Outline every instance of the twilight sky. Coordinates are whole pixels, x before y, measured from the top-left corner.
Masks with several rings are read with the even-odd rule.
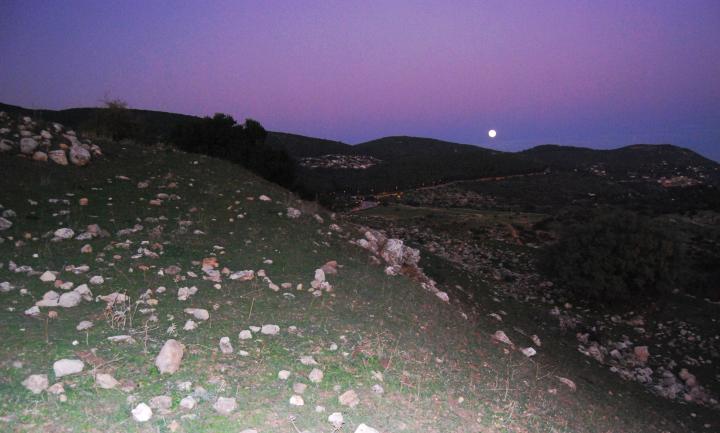
[[[388,135],[424,136],[514,151],[546,142],[608,148],[635,143],[671,143],[692,148],[704,155],[720,161],[720,1],[714,0],[420,1],[177,1],[51,1],[1,0],[0,5],[0,102],[35,108],[63,108],[98,105],[104,97],[125,99],[131,107],[203,115],[225,112],[240,120],[252,116],[269,129],[356,143]],[[497,138],[489,140],[487,130],[498,129]]]

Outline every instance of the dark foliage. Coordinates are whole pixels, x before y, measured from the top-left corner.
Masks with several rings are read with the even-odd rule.
[[[272,148],[265,143],[267,133],[260,123],[251,119],[247,119],[244,125],[237,124],[231,116],[218,113],[212,117],[198,118],[179,125],[172,136],[172,142],[179,148],[189,152],[199,153],[232,161],[240,164],[263,177],[271,181],[287,187],[293,186],[295,178],[295,164],[285,151]]]
[[[563,230],[560,240],[544,253],[541,266],[545,273],[564,288],[579,298],[603,301],[609,303],[626,300],[642,296],[652,296],[665,294],[672,290],[676,275],[677,264],[680,254],[678,243],[653,226],[651,220],[627,211],[597,212],[586,219],[582,216]]]

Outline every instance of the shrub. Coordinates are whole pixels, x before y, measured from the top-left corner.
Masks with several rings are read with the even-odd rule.
[[[219,113],[211,117],[196,119],[178,126],[172,137],[173,143],[179,148],[188,152],[199,153],[232,161],[240,164],[268,180],[290,188],[293,184],[295,179],[295,164],[284,150],[277,150],[273,149],[265,143],[267,133],[260,123],[251,119],[247,119],[244,125],[237,124],[235,120],[229,115]]]
[[[664,294],[672,290],[679,256],[678,243],[652,225],[651,220],[627,211],[612,211],[591,216],[588,220],[571,223],[561,232],[559,241],[545,251],[540,268],[560,285],[578,297],[608,302],[626,300],[640,296]]]

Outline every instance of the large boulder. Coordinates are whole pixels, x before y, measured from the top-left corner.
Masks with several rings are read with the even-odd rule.
[[[78,166],[83,166],[87,164],[90,160],[91,156],[88,150],[77,144],[73,144],[69,151],[70,161],[74,164]]]
[[[155,364],[161,373],[173,374],[179,369],[182,358],[184,354],[184,345],[173,339],[171,339],[166,341],[155,361]]]

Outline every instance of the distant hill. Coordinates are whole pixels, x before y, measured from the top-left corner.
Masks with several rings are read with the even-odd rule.
[[[456,180],[534,172],[543,169],[543,165],[524,156],[491,150],[469,145],[416,137],[395,136],[383,138],[352,146],[345,145],[335,142],[315,142],[304,137],[302,144],[309,148],[315,143],[319,148],[331,150],[336,154],[365,155],[381,160],[375,165],[366,169],[313,168],[301,167],[298,174],[301,189],[310,194],[337,194],[344,195],[393,192],[421,186],[426,186]],[[293,155],[317,156],[320,152],[302,151],[296,141],[289,141],[285,148]]]
[[[698,154],[692,150],[668,144],[659,145],[637,144],[614,149],[602,150],[567,146],[551,145],[542,145],[518,153],[524,155],[555,170],[592,170],[596,172],[604,171],[608,176],[616,178],[639,178],[646,177],[656,179],[663,177],[687,176],[695,178],[702,178],[705,183],[720,185],[720,164]]]
[[[292,157],[296,159],[307,157],[313,157],[330,154],[349,154],[353,152],[353,146],[341,142],[322,139],[294,134],[278,132],[269,132],[266,141],[271,147],[278,149],[283,149]]]
[[[104,108],[91,107],[83,108],[75,108],[60,110],[32,109],[0,103],[0,111],[22,116],[31,116],[36,120],[58,122],[70,128],[77,129],[89,132],[94,129]],[[161,141],[167,141],[174,129],[180,124],[196,119],[198,117],[181,114],[149,110],[129,109],[133,123],[134,133],[144,141],[148,142]]]

